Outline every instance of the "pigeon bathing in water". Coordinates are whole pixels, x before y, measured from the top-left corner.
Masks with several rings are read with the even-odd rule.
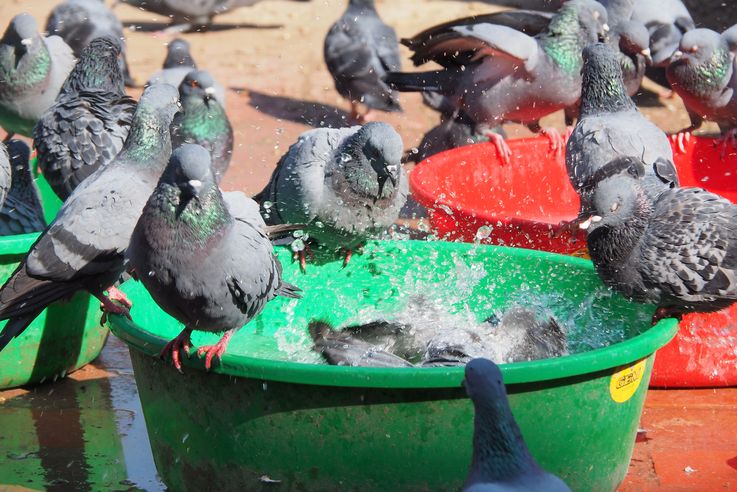
[[[398,41],[395,31],[379,18],[373,0],[349,0],[348,7],[341,18],[332,25],[324,41],[324,56],[326,64],[334,80],[337,91],[351,103],[351,122],[362,122],[367,119],[368,113],[361,115],[358,108],[360,102],[370,110],[374,109],[391,112],[401,111],[397,95],[383,80],[387,72],[401,70],[401,64]]]
[[[121,149],[128,133],[136,104],[134,100],[125,94],[122,74],[118,61],[120,50],[118,41],[110,38],[96,38],[84,49],[80,59],[63,86],[55,102],[39,121],[33,131],[34,145],[37,150],[38,164],[50,186],[61,199],[65,200],[81,182],[101,167],[112,161]]]
[[[474,357],[487,357],[499,363],[508,363],[558,357],[568,353],[565,333],[553,318],[542,319],[536,311],[515,305],[504,313],[501,320],[493,319],[474,327],[459,328],[433,324],[377,321],[344,328],[338,331],[332,329],[327,323],[316,321],[310,323],[309,330],[314,342],[314,350],[322,354],[328,363],[335,365],[378,367],[430,367],[463,365]]]
[[[77,57],[81,56],[83,49],[88,46],[93,39],[100,37],[109,37],[117,39],[121,44],[121,55],[118,62],[125,78],[126,85],[132,86],[134,83],[131,77],[125,54],[125,41],[122,24],[112,11],[100,0],[66,0],[54,8],[48,17],[45,30],[50,35],[58,35],[67,43]]]
[[[152,74],[146,84],[147,86],[159,83],[163,83],[171,85],[178,88],[187,75],[192,71],[198,68],[190,52],[190,46],[188,42],[178,38],[171,41],[167,46],[167,55],[164,61],[162,69]],[[221,106],[225,107],[225,88],[214,80],[213,85],[215,89],[215,97]]]
[[[700,127],[704,120],[716,121],[722,133],[722,157],[730,144],[733,148],[737,139],[737,96],[735,92],[737,85],[734,78],[735,62],[735,53],[730,50],[730,38],[708,29],[695,29],[684,34],[680,41],[679,50],[674,53],[672,61],[665,72],[672,88],[683,100],[692,124],[678,133],[679,148],[683,151],[683,139],[687,140],[691,132]]]
[[[408,179],[401,161],[403,150],[402,139],[392,127],[385,123],[373,122],[361,127],[335,129],[321,128],[304,132],[280,160],[264,190],[254,198],[261,203],[262,213],[267,224],[304,224],[310,240],[332,255],[341,249],[345,254],[345,264],[349,261],[353,250],[369,238],[383,232],[397,220],[408,194]],[[305,265],[305,248],[296,252],[303,270]]]
[[[74,55],[70,47],[58,36],[51,36],[44,38],[40,35],[35,19],[27,14],[20,14],[12,19],[0,42],[0,125],[8,133],[7,140],[15,133],[30,137],[33,128],[38,120],[53,103],[61,87],[75,63]]]
[[[11,140],[7,142],[12,178],[11,187],[0,209],[0,236],[8,236],[42,231],[46,226],[39,190],[34,180],[30,167],[30,150],[26,144],[19,140]]]
[[[156,85],[145,90],[138,104],[127,139],[120,153],[107,165],[98,169],[75,189],[62,206],[56,217],[30,249],[28,254],[0,290],[0,319],[9,319],[0,334],[0,350],[25,329],[42,310],[55,301],[68,298],[77,291],[86,290],[101,300],[106,312],[127,314],[128,309],[110,301],[124,299],[123,294],[108,288],[116,282],[125,269],[124,256],[136,223],[147,200],[153,191],[171,153],[170,130],[171,121],[178,110],[178,95],[176,89],[167,85]],[[102,292],[109,289],[110,298]]]
[[[655,304],[659,307],[653,318],[653,323],[664,317],[678,317],[689,312],[707,312],[722,309],[737,301],[737,207],[726,199],[699,188],[677,188],[666,190],[654,199],[644,189],[642,180],[648,166],[638,157],[620,157],[606,165],[609,176],[598,183],[593,190],[588,219],[580,225],[588,231],[587,243],[590,256],[602,281],[625,296],[638,302]]]
[[[553,150],[562,151],[564,146],[562,136],[555,130],[539,128],[539,120],[554,111],[576,105],[580,95],[581,75],[581,49],[603,37],[608,29],[604,6],[593,0],[571,0],[563,5],[543,32],[534,37],[506,26],[486,23],[455,25],[451,23],[422,42],[410,46],[415,52],[412,59],[417,66],[433,60],[443,66],[443,70],[414,73],[389,73],[386,80],[399,91],[426,91],[437,92],[448,98],[476,124],[495,144],[502,158],[507,162],[512,154],[503,138],[490,131],[493,127],[507,121],[523,123],[536,132],[543,131],[551,140]]]
[[[472,461],[466,481],[462,489],[464,492],[570,492],[569,487],[559,478],[544,471],[537,463],[527,447],[510,407],[501,372],[495,364],[487,359],[477,358],[466,364],[463,386],[473,402],[475,412]]]
[[[191,345],[190,336],[192,330],[225,333],[217,344],[198,348],[198,355],[206,355],[205,366],[209,370],[213,357],[221,358],[233,334],[262,311],[267,302],[277,296],[299,298],[299,289],[281,279],[281,267],[260,217],[253,221],[255,206],[241,206],[246,197],[240,193],[240,200],[227,200],[219,190],[212,170],[208,151],[199,145],[185,144],[175,151],[159,183],[147,203],[133,233],[128,253],[131,266],[159,306],[186,326],[183,331],[161,351],[162,357],[170,353],[175,367],[181,371],[180,348],[188,356]]]
[[[233,130],[224,109],[215,98],[215,90],[214,81],[208,72],[195,70],[189,73],[184,79],[179,87],[180,101],[182,105],[182,111],[176,116],[172,125],[172,145],[175,149],[185,142],[203,146],[210,152],[211,160],[216,179],[219,184],[231,161],[233,146]]]
[[[566,167],[571,184],[580,195],[582,211],[586,208],[590,198],[590,192],[600,179],[606,175],[606,170],[601,170],[612,160],[623,155],[637,155],[647,164],[642,186],[652,201],[662,192],[678,185],[677,173],[673,164],[672,148],[666,135],[640,113],[626,91],[617,54],[612,48],[604,44],[596,44],[586,48],[583,53],[583,79],[580,117],[567,143],[566,156]]]

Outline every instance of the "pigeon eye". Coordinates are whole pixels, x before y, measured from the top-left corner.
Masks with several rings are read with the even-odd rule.
[[[190,83],[190,86],[193,88],[195,88],[199,86],[198,82],[196,80],[192,80]]]
[[[695,45],[691,47],[689,51],[692,53],[693,53],[697,52],[699,48],[698,45]]]
[[[610,208],[611,212],[615,212],[619,207],[619,203],[617,202],[616,202],[612,204]]]

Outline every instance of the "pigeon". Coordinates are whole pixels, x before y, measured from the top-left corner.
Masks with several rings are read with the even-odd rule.
[[[340,18],[331,26],[324,41],[324,59],[339,94],[350,101],[351,107],[350,119],[354,122],[364,122],[371,110],[379,110],[389,112],[397,112],[402,110],[396,93],[382,79],[388,72],[401,70],[401,63],[398,40],[394,29],[383,22],[378,15],[373,0],[349,0],[347,9]],[[368,107],[368,112],[362,115],[359,111],[359,102]]]
[[[167,47],[167,55],[164,61],[162,70],[154,73],[149,79],[146,84],[147,86],[158,83],[165,83],[178,88],[187,75],[193,70],[198,68],[190,52],[190,46],[188,42],[178,38],[171,41]],[[215,97],[221,106],[225,107],[225,88],[216,81],[214,82],[215,92]]]
[[[588,205],[590,191],[602,177],[601,170],[610,160],[622,155],[638,155],[647,165],[643,186],[650,198],[655,199],[658,194],[679,184],[673,160],[672,149],[667,136],[641,114],[627,93],[623,83],[621,70],[617,54],[609,45],[599,43],[587,47],[583,52],[583,77],[581,115],[567,143],[566,156],[566,167],[571,184],[580,195],[582,212]]]
[[[610,169],[609,175],[594,187],[589,216],[580,226],[587,231],[588,251],[598,274],[606,285],[637,302],[658,305],[652,324],[665,317],[681,317],[684,313],[716,311],[737,302],[737,205],[722,197],[699,188],[686,187],[667,190],[653,200],[642,186],[647,165],[637,156],[621,156],[604,166]]]
[[[681,0],[636,0],[632,14],[632,19],[645,25],[649,32],[652,66],[647,67],[646,76],[651,80],[664,87],[671,88],[666,76],[666,69],[674,52],[678,49],[681,38],[686,32],[695,29],[695,24],[687,8]],[[674,93],[669,90],[659,94],[669,99]]]
[[[409,322],[379,320],[335,330],[328,324],[319,320],[311,322],[308,328],[314,343],[313,349],[322,355],[329,364],[338,365],[376,367],[442,367],[464,365],[474,357],[486,357],[501,363],[510,363],[556,357],[568,354],[567,342],[565,332],[552,317],[541,317],[536,310],[520,306],[513,306],[505,311],[500,321],[494,315],[481,324],[462,328],[435,323]]]
[[[37,150],[38,164],[46,180],[61,200],[66,200],[77,186],[100,167],[110,163],[122,148],[128,133],[136,104],[134,100],[125,94],[123,76],[118,61],[120,46],[116,38],[95,38],[82,52],[80,59],[63,86],[55,102],[44,114],[33,130],[34,145]]]
[[[492,361],[482,358],[478,358],[469,362],[465,368],[464,386],[473,403],[475,409],[472,459],[468,475],[462,492],[570,492],[569,487],[559,478],[543,470],[530,453],[512,413],[500,369]]]
[[[419,162],[431,156],[443,151],[463,146],[487,141],[489,140],[487,136],[476,131],[476,127],[473,121],[470,121],[467,116],[461,114],[455,117],[447,118],[442,119],[440,123],[427,132],[418,146],[416,155],[412,154],[409,156],[414,162]],[[504,136],[503,130],[499,127],[494,131],[499,132]]]
[[[29,137],[36,122],[53,103],[62,85],[76,62],[71,48],[59,36],[51,36],[44,38],[39,34],[35,19],[28,14],[22,13],[13,18],[0,41],[0,125],[8,134],[6,139],[10,139],[15,133]]]
[[[0,334],[0,350],[24,330],[45,307],[58,300],[68,298],[77,291],[86,290],[101,301],[106,312],[127,315],[130,304],[117,289],[109,289],[125,270],[124,255],[136,223],[171,154],[169,126],[178,108],[178,95],[175,88],[162,84],[148,87],[141,97],[132,121],[130,130],[123,148],[113,161],[97,170],[80,184],[63,204],[56,217],[31,247],[27,255],[0,290],[0,319],[9,319]],[[116,304],[111,300],[122,300],[126,307]],[[111,298],[102,293],[107,288]]]
[[[652,60],[649,45],[649,34],[645,26],[637,21],[628,20],[620,22],[614,26],[609,38],[610,45],[619,50],[619,59],[625,85],[628,96],[634,96],[640,88],[647,66]]]
[[[730,143],[734,147],[737,136],[737,97],[734,92],[735,86],[734,74],[735,66],[735,55],[730,49],[728,39],[709,29],[695,29],[684,34],[680,42],[679,49],[673,55],[672,62],[666,70],[666,76],[673,89],[683,100],[692,124],[678,132],[679,150],[684,151],[683,140],[688,140],[690,133],[701,126],[704,120],[716,121],[721,131],[722,157]]]
[[[46,228],[46,224],[39,190],[33,178],[30,166],[30,148],[21,140],[11,140],[6,143],[10,160],[10,170],[12,177],[12,181],[10,189],[0,208],[0,236],[7,236],[39,232]]]
[[[0,207],[3,204],[12,185],[12,174],[10,158],[8,150],[6,147],[10,145],[10,140],[9,140],[0,145]]]
[[[119,40],[121,44],[121,56],[118,60],[127,86],[134,86],[125,54],[125,40],[122,24],[112,11],[100,0],[65,0],[54,8],[47,19],[45,31],[50,35],[56,35],[61,37],[73,51],[75,56],[79,58],[84,48],[89,45],[92,40],[99,37],[111,37]]]
[[[176,116],[172,125],[172,145],[174,149],[185,143],[197,144],[206,148],[210,154],[216,181],[220,182],[231,161],[233,146],[233,130],[224,109],[214,97],[215,93],[214,81],[208,72],[196,70],[190,72],[184,79],[179,87],[180,100],[183,111]]]
[[[539,120],[550,113],[576,104],[580,95],[581,50],[586,45],[597,41],[608,30],[605,7],[593,0],[572,0],[565,3],[550,21],[546,29],[534,37],[507,26],[487,23],[450,25],[431,36],[424,43],[418,44],[402,41],[414,49],[413,61],[417,66],[433,60],[443,66],[442,70],[410,73],[390,72],[385,79],[393,87],[401,91],[427,91],[440,93],[460,108],[495,145],[504,161],[510,160],[511,152],[503,137],[490,131],[492,127],[507,121],[523,123],[536,132],[542,132],[550,138],[552,150],[563,151],[563,138],[557,130],[540,128]]]
[[[408,192],[408,179],[401,161],[403,148],[402,138],[389,124],[378,122],[372,122],[365,125],[338,129],[320,128],[304,132],[280,160],[264,190],[254,197],[260,204],[267,224],[304,224],[311,243],[332,254],[342,249],[345,253],[344,264],[348,263],[354,250],[368,238],[383,232],[395,222],[406,201]],[[305,265],[305,248],[295,251],[303,271]]]
[[[299,298],[299,289],[283,280],[281,265],[274,254],[272,245],[260,219],[252,220],[254,207],[238,208],[238,202],[225,200],[217,185],[211,165],[209,152],[199,145],[185,144],[174,151],[166,169],[145,207],[133,233],[127,255],[133,270],[160,307],[185,325],[183,331],[162,349],[161,356],[171,355],[175,368],[181,372],[180,348],[189,356],[191,331],[195,330],[224,333],[216,345],[199,347],[198,356],[206,355],[205,366],[209,371],[213,357],[221,359],[233,334],[260,313],[268,302],[276,297]]]
[[[237,8],[252,6],[262,0],[137,0],[119,0],[120,2],[167,17],[171,20],[171,26],[165,31],[169,33],[189,31],[203,31],[208,29],[213,22],[213,18],[217,15],[223,14]],[[295,1],[308,1],[306,0],[291,0]]]

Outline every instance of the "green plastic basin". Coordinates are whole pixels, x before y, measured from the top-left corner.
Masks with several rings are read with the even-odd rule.
[[[327,366],[311,352],[306,326],[311,319],[320,318],[338,325],[403,310],[420,295],[431,300],[445,299],[449,310],[482,320],[492,311],[516,302],[543,301],[569,330],[571,343],[580,349],[588,346],[591,329],[578,319],[586,319],[610,333],[621,333],[622,341],[560,358],[501,365],[513,411],[532,452],[544,468],[561,476],[574,490],[613,491],[626,474],[656,350],[673,338],[678,324],[668,319],[650,328],[651,307],[633,304],[606,290],[586,260],[536,251],[444,242],[372,242],[343,269],[341,261],[308,267],[305,275],[291,262],[289,250],[279,250],[286,279],[304,289],[303,300],[277,299],[234,337],[221,363],[207,374],[198,358],[185,359],[184,376],[156,356],[166,342],[178,334],[182,327],[157,307],[139,282],[124,285],[134,304],[132,321],[115,316],[110,329],[130,346],[133,366],[158,472],[172,490],[351,490],[458,490],[470,464],[473,409],[462,388],[463,368],[387,369]],[[193,333],[194,346],[217,341],[217,334]]]
[[[57,379],[83,366],[93,360],[101,351],[109,331],[99,323],[100,317],[99,302],[86,293],[78,293],[70,301],[54,303],[42,312],[22,334],[10,342],[0,354],[0,389]],[[0,285],[6,281],[16,268],[38,236],[33,234],[0,237]],[[37,182],[40,188],[47,223],[52,221],[62,204],[42,177],[38,177]],[[2,321],[0,327],[6,324]]]

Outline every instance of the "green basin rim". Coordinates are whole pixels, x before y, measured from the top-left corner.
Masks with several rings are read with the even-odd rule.
[[[0,255],[23,255],[27,254],[31,246],[39,237],[40,233],[36,232],[11,236],[1,237],[0,239]]]
[[[232,376],[311,385],[386,388],[445,388],[456,387],[461,383],[464,373],[464,367],[438,368],[372,368],[311,364],[251,357],[225,352],[221,362],[214,365],[213,372]],[[625,365],[649,356],[670,341],[677,334],[678,324],[674,318],[665,319],[640,334],[621,342],[590,351],[554,358],[500,365],[506,384],[532,383],[572,377],[592,373]],[[112,332],[132,347],[150,356],[157,356],[169,340],[153,334],[126,318],[119,316],[110,316],[109,324]],[[544,257],[549,261],[565,263],[584,269],[593,270],[593,264],[585,259],[520,248],[511,248],[499,246],[484,246],[491,249],[500,250],[512,257]],[[185,359],[185,370],[202,370],[203,364]]]

